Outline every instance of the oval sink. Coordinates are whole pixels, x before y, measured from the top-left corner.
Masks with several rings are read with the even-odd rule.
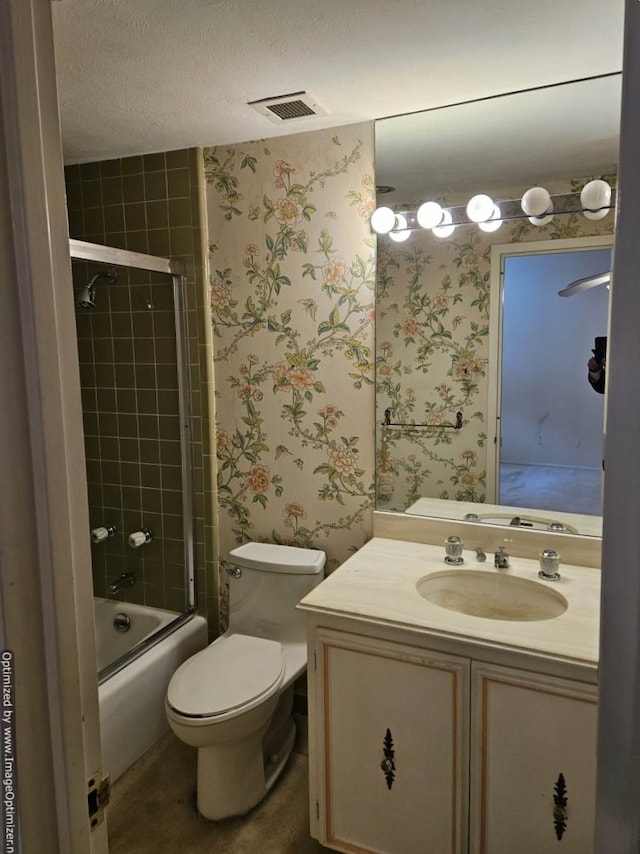
[[[566,611],[569,602],[559,592],[536,582],[500,572],[457,569],[434,573],[417,582],[417,591],[424,599],[442,608],[472,616],[495,620],[516,621],[541,621],[558,617]]]

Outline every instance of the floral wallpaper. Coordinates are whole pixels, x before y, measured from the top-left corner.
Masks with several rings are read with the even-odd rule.
[[[374,494],[374,328],[375,244],[368,221],[375,204],[373,170],[373,124],[366,124],[204,150],[210,244],[210,295],[214,340],[217,477],[221,558],[239,543],[253,539],[326,550],[329,570],[340,564],[371,535]],[[222,573],[220,594],[224,613],[226,592]]]
[[[526,218],[505,224],[495,233],[485,233],[475,226],[459,227],[449,239],[439,239],[423,229],[412,233],[407,242],[399,244],[384,236],[379,238],[376,300],[377,430],[377,500],[379,509],[403,511],[421,496],[479,502],[486,500],[486,426],[487,417],[490,272],[491,244],[580,237],[613,232],[613,214],[593,222],[576,213],[556,217],[544,227],[533,226]],[[589,178],[546,184],[551,194],[579,192]],[[431,425],[413,429],[381,428],[386,416],[388,422]],[[527,187],[508,190],[502,198],[519,198]],[[462,429],[456,430],[444,425],[453,425],[461,411]],[[616,179],[606,176],[614,186]]]

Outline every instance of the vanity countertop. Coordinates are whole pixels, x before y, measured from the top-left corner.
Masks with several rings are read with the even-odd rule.
[[[569,605],[564,613],[551,619],[532,621],[501,620],[471,616],[433,604],[420,596],[416,588],[418,582],[428,576],[451,569],[444,561],[444,547],[376,537],[364,546],[303,599],[299,606],[303,610],[367,620],[391,627],[409,629],[445,638],[454,638],[561,659],[593,667],[597,666],[599,649],[600,569],[560,564],[561,579],[553,583],[538,579],[539,561],[512,556],[509,570],[496,570],[493,566],[493,555],[489,554],[485,563],[479,562],[474,551],[464,550],[465,563],[459,568],[461,572],[472,570],[512,575],[550,587],[566,599]]]

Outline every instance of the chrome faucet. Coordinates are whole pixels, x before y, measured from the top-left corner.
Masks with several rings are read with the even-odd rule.
[[[494,567],[498,569],[505,569],[509,568],[509,556],[506,550],[502,545],[496,551],[494,557]]]
[[[124,588],[133,586],[136,582],[135,576],[131,572],[127,573],[122,573],[114,582],[110,584],[108,589],[109,595],[113,595],[119,592]]]

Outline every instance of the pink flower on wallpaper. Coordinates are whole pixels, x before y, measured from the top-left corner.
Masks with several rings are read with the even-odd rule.
[[[323,275],[326,282],[332,285],[337,286],[341,281],[345,273],[346,267],[344,260],[340,258],[332,258],[323,265]]]
[[[461,458],[470,466],[475,466],[477,463],[477,453],[471,449],[467,449],[460,454]]]
[[[289,227],[293,227],[302,221],[303,216],[302,209],[296,200],[291,198],[285,198],[277,201],[274,207],[274,214],[279,222]]]
[[[296,169],[292,165],[281,159],[276,162],[273,172],[275,177],[280,179],[284,176],[296,172]]]
[[[402,327],[405,335],[410,337],[414,337],[418,334],[419,330],[419,325],[417,321],[413,318],[408,318],[403,322]]]
[[[274,367],[273,374],[275,387],[276,386],[282,389],[289,389],[291,385],[289,374],[289,366],[284,362],[279,362]]]
[[[394,351],[393,344],[387,341],[383,341],[380,345],[379,349],[383,355],[383,356],[387,358],[392,356]]]
[[[257,494],[264,494],[268,491],[269,485],[269,468],[261,465],[254,465],[250,469],[246,479],[247,484],[252,493]]]
[[[249,354],[247,358],[248,364],[254,366],[258,364],[259,360],[258,356],[255,354]]]
[[[309,391],[313,388],[314,382],[313,374],[306,368],[294,368],[289,373],[289,379],[292,386],[301,391]]]
[[[375,199],[369,199],[362,202],[358,207],[358,212],[360,216],[364,217],[368,216],[372,213],[376,206]]]
[[[228,435],[225,429],[221,427],[216,427],[216,450],[218,454],[223,453],[226,449],[228,445]]]
[[[229,304],[231,299],[231,292],[228,286],[223,282],[218,279],[213,279],[211,282],[211,287],[210,291],[211,297],[211,302],[212,306],[225,306]]]
[[[433,297],[432,304],[435,310],[440,310],[448,308],[448,297],[442,293],[438,293]]]
[[[283,511],[283,515],[286,520],[290,520],[294,518],[307,518],[307,514],[303,507],[298,503],[293,502],[291,503],[287,503]]]
[[[442,413],[432,412],[426,416],[426,423],[431,426],[438,426],[443,423],[443,417]]]
[[[328,449],[328,458],[331,465],[335,470],[341,474],[348,476],[354,476],[357,468],[357,462],[355,457],[350,449],[344,446],[339,446]]]

